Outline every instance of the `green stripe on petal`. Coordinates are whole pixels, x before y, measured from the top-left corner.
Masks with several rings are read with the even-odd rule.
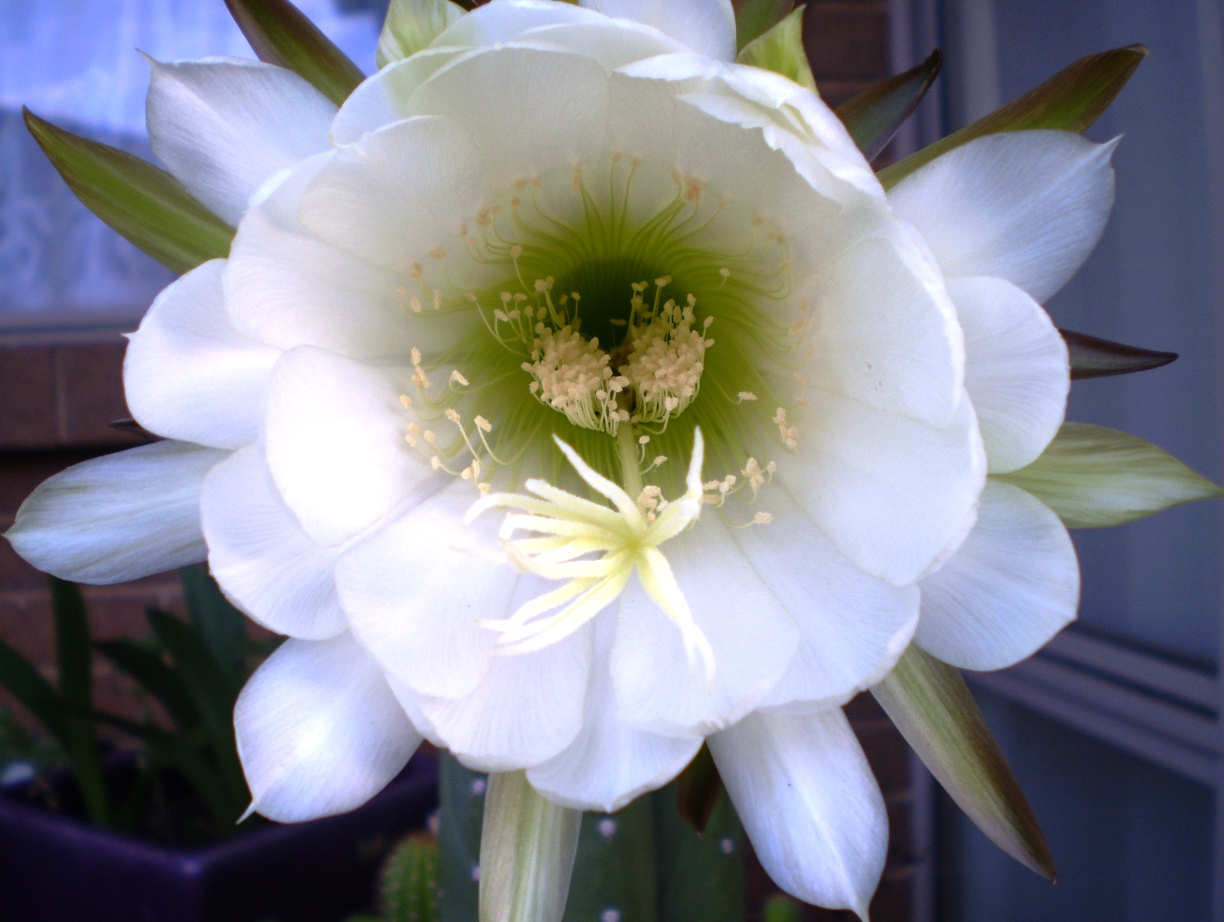
[[[291,70],[308,81],[337,105],[341,105],[364,78],[364,74],[337,46],[288,0],[225,0],[230,13],[260,60]]]
[[[464,9],[449,0],[391,0],[376,50],[376,62],[379,69],[392,62],[404,59],[429,46],[438,35],[464,15]]]
[[[28,129],[75,195],[99,218],[144,252],[175,271],[183,273],[211,259],[227,256],[235,232],[197,201],[169,173],[125,151],[75,135],[23,110]]]
[[[791,10],[794,0],[740,0],[734,4],[738,48],[743,49],[786,17]]]
[[[1108,107],[1149,52],[1143,45],[1133,45],[1081,58],[1033,90],[991,114],[880,171],[877,178],[887,190],[906,176],[950,150],[985,135],[1008,131],[1051,129],[1080,133],[1087,129]]]
[[[953,799],[984,834],[1010,856],[1051,881],[1056,878],[1052,858],[1033,811],[963,679],[955,669],[911,645],[887,678],[871,691],[920,758]]]
[[[528,782],[523,771],[490,775],[488,794],[485,805],[480,854],[480,922],[560,922],[564,913],[577,846],[582,813],[556,804],[540,795]]]
[[[924,62],[905,72],[875,84],[838,107],[835,111],[868,161],[874,160],[883,150],[901,125],[914,111],[922,100],[941,69],[942,55],[937,48]]]
[[[737,58],[737,63],[755,66],[778,73],[815,92],[816,85],[803,43],[803,23],[804,7],[799,7],[741,49]]]
[[[1136,436],[1103,427],[1067,422],[1040,457],[1027,467],[998,477],[1021,487],[1048,505],[1068,527],[1083,528],[1119,525],[1187,502],[1224,496],[1224,490],[1161,449]]]

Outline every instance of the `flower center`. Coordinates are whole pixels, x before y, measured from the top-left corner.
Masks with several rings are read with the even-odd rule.
[[[772,451],[794,447],[803,413],[799,370],[808,303],[797,294],[786,237],[747,204],[722,201],[703,181],[611,153],[602,160],[517,181],[463,229],[459,247],[433,251],[400,295],[420,323],[462,323],[453,315],[466,312],[475,322],[471,334],[445,354],[424,357],[412,409],[423,429],[446,408],[458,410],[462,424],[479,416],[493,426],[449,441],[421,444],[449,470],[463,470],[480,484],[507,466],[510,483],[540,471],[538,446],[552,434],[575,446],[595,470],[618,479],[623,466],[615,442],[623,429],[640,448],[643,471],[670,495],[682,488],[680,470],[661,466],[667,456],[684,457],[696,426],[706,434],[710,464],[720,475],[723,496],[753,482],[750,461],[763,471]],[[471,470],[461,458],[466,451],[485,460]]]

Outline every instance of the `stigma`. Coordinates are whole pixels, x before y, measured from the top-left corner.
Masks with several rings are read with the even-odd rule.
[[[483,626],[498,633],[498,651],[507,654],[528,653],[556,643],[588,623],[618,598],[636,571],[644,589],[679,630],[691,672],[703,671],[708,684],[713,682],[715,666],[712,646],[693,619],[692,613],[660,546],[689,528],[702,513],[704,489],[701,477],[705,443],[697,428],[684,493],[650,517],[626,491],[591,468],[571,447],[557,438],[557,444],[577,473],[593,490],[611,502],[611,507],[576,496],[541,479],[528,479],[525,484],[526,493],[493,493],[476,502],[466,515],[468,523],[488,509],[510,509],[498,534],[506,555],[518,568],[562,585],[527,602],[508,618],[480,622]]]

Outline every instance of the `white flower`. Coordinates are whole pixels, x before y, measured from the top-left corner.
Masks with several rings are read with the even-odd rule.
[[[972,530],[987,471],[1018,467],[1041,451],[1061,421],[1067,386],[1066,354],[1037,304],[1082,260],[1109,208],[1107,157],[1086,142],[1047,132],[972,143],[916,174],[888,199],[837,118],[812,92],[770,72],[733,64],[734,26],[727,0],[560,2],[497,0],[458,19],[426,49],[368,78],[338,111],[301,79],[270,66],[221,59],[154,66],[149,106],[152,149],[195,196],[238,226],[230,258],[203,264],[161,294],[132,340],[124,373],[133,416],[168,441],[76,467],[43,485],[24,506],[9,539],[29,561],[67,578],[114,583],[205,557],[227,595],[255,620],[291,638],[258,671],[240,698],[235,724],[256,810],[289,821],[356,807],[395,775],[424,735],[483,771],[525,770],[534,788],[568,807],[613,809],[676,775],[707,738],[738,809],[775,881],[808,901],[863,910],[881,871],[887,837],[882,799],[839,705],[886,675],[917,630],[930,649],[958,631],[949,579],[994,533],[995,486]],[[972,635],[986,657],[1000,658],[993,627]],[[1006,648],[1006,659],[1049,625]]]

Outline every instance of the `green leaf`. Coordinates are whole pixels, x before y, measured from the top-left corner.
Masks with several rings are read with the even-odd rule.
[[[93,645],[122,672],[128,675],[143,689],[160,703],[180,730],[186,732],[200,726],[200,717],[180,676],[165,663],[160,653],[130,639],[117,639],[97,642]]]
[[[222,668],[234,689],[240,689],[246,678],[245,659],[248,647],[245,616],[226,599],[215,581],[200,567],[184,567],[180,572],[189,622],[207,646],[213,657]]]
[[[965,143],[988,134],[1017,130],[1054,129],[1080,133],[1087,129],[1108,107],[1149,52],[1143,45],[1132,45],[1082,58],[1023,96],[993,113],[888,167],[876,174],[886,189],[935,158]]]
[[[1025,468],[995,477],[1021,487],[1049,506],[1069,528],[1103,527],[1123,524],[1187,502],[1224,496],[1223,490],[1157,446],[1128,433],[1088,424],[1066,423],[1040,457]]]
[[[1056,877],[1051,856],[1037,820],[991,731],[958,671],[911,645],[885,680],[871,691],[894,723],[940,784],[983,833],[1012,858],[1053,882]]]
[[[232,16],[260,60],[292,70],[305,79],[336,104],[341,105],[364,78],[364,74],[340,49],[288,0],[225,0]]]
[[[65,728],[66,713],[62,699],[51,683],[39,673],[37,669],[10,645],[0,639],[0,685],[29,711],[62,745],[66,744],[67,735]]]
[[[89,140],[59,128],[23,109],[26,126],[75,195],[99,218],[141,250],[177,272],[183,273],[210,259],[227,257],[234,231],[194,199],[179,182],[163,170],[125,151]]]
[[[96,825],[110,825],[111,808],[103,774],[94,725],[88,714],[92,708],[92,677],[90,631],[85,605],[78,585],[51,576],[52,602],[55,626],[59,695],[65,706],[63,743],[73,767],[89,816]]]
[[[875,84],[838,107],[835,111],[868,161],[874,160],[883,150],[907,118],[914,112],[939,73],[942,63],[942,54],[937,48],[924,62],[901,74]]]
[[[190,739],[151,725],[139,723],[104,712],[95,712],[91,715],[98,721],[112,726],[141,740],[161,764],[178,769],[201,798],[212,815],[219,834],[224,836],[234,830],[236,821],[249,800],[245,793],[237,798],[218,775],[216,768]]]
[[[232,719],[232,713],[237,691],[199,634],[188,625],[171,615],[150,608],[146,613],[156,637],[169,654],[198,712],[221,776],[228,789],[234,792],[245,792],[246,788],[237,756]]]
[[[1071,369],[1071,377],[1075,380],[1126,374],[1162,367],[1178,359],[1177,353],[1152,351],[1122,344],[1067,330],[1059,330],[1069,350]]]
[[[542,796],[529,784],[523,771],[493,773],[489,776],[480,847],[479,922],[561,922],[568,894],[582,816],[580,811],[564,807]]]
[[[378,43],[376,53],[376,63],[380,69],[392,62],[404,59],[429,46],[438,35],[464,15],[464,9],[449,0],[391,0]]]
[[[734,5],[737,39],[737,48],[742,50],[753,41],[783,20],[791,11],[795,0],[737,0]]]
[[[722,782],[712,756],[707,746],[703,744],[695,757],[675,781],[677,810],[681,818],[695,830],[699,836],[703,836],[712,813],[717,805],[723,790]]]
[[[755,66],[778,73],[815,92],[816,86],[810,65],[805,52],[802,33],[804,7],[796,9],[741,49],[737,58],[737,63]]]

